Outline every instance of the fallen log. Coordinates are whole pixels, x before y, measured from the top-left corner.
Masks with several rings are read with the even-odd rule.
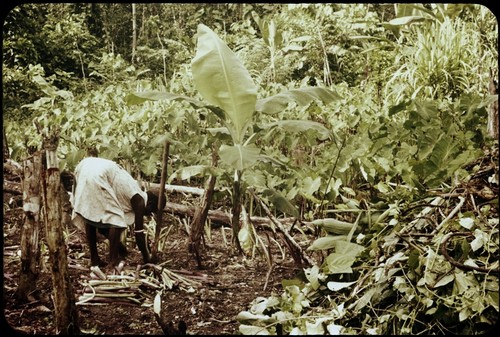
[[[12,181],[4,180],[3,185],[3,191],[9,193],[16,195],[22,195],[22,190],[21,183]]]
[[[3,164],[4,172],[4,177],[6,173],[10,175],[14,176],[20,179],[22,178],[23,169],[21,164],[11,159],[7,159]]]
[[[196,210],[196,206],[191,206],[177,203],[167,202],[164,210],[172,212],[177,215],[190,216],[190,217],[194,216]],[[208,217],[212,222],[230,226],[231,224],[232,214],[228,212],[217,210],[209,210]],[[253,225],[267,226],[271,226],[272,222],[268,217],[261,217],[253,216],[249,218]],[[278,219],[281,224],[292,224],[295,220],[295,218],[288,217],[290,218],[284,218]]]
[[[200,195],[200,196],[204,194],[205,190],[201,188],[186,186],[165,184],[165,188],[166,192],[173,193],[173,192],[182,193],[187,193],[191,194]],[[159,193],[160,188],[161,184],[155,183],[147,183],[145,187],[155,193]]]

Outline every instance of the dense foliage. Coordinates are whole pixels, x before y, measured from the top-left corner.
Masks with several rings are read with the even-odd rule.
[[[277,325],[286,332],[322,333],[325,325],[329,333],[445,333],[448,325],[453,332],[479,333],[491,326],[498,314],[498,276],[454,270],[440,254],[439,244],[451,228],[430,229],[428,223],[419,224],[422,232],[436,236],[410,244],[387,229],[396,227],[401,231],[414,224],[405,210],[423,200],[431,202],[429,191],[451,192],[472,174],[464,168],[495,142],[486,135],[487,107],[498,98],[487,91],[492,72],[498,72],[498,26],[494,15],[485,6],[461,4],[418,5],[366,4],[164,4],[32,3],[15,6],[5,18],[3,30],[3,104],[4,130],[12,158],[18,160],[41,148],[43,136],[57,132],[60,137],[58,152],[62,169],[73,170],[78,161],[91,152],[123,163],[135,176],[157,179],[164,140],[171,140],[171,180],[193,181],[216,171],[218,198],[229,198],[236,168],[241,176],[242,191],[252,189],[273,206],[276,215],[293,215],[306,222],[337,214],[339,219],[356,223],[367,216],[365,236],[330,237],[324,227],[312,250],[330,253],[322,265],[306,269],[304,279],[287,282],[284,294],[256,300],[250,312],[241,313],[242,332],[277,332]],[[492,270],[498,269],[498,260],[484,257],[498,255],[498,216],[491,208],[475,208],[450,227],[474,229],[475,243],[459,242],[464,259],[480,260]],[[241,110],[226,104],[200,63],[204,51],[211,49],[199,43],[202,34],[214,35],[228,70],[228,75],[245,74],[237,84],[239,92],[252,93],[252,102]],[[221,170],[210,170],[213,142],[220,144]],[[244,194],[242,203],[252,214],[260,214],[250,194]],[[372,265],[367,262],[379,253],[377,246],[384,252],[383,264]],[[315,89],[313,99],[301,100],[310,87]],[[498,174],[489,181],[498,187]],[[408,259],[409,270],[399,266]],[[371,213],[385,215],[371,220]],[[324,88],[331,96],[319,94]],[[396,299],[397,305],[383,302]],[[231,159],[240,154],[241,162]]]

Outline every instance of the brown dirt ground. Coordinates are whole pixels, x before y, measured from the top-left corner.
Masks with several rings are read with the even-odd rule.
[[[206,274],[212,281],[202,283],[191,293],[177,287],[164,291],[162,297],[162,318],[176,325],[182,319],[187,325],[187,334],[213,335],[230,334],[238,334],[238,323],[235,318],[240,311],[247,310],[252,300],[259,296],[267,297],[272,293],[280,293],[282,279],[292,278],[299,270],[281,242],[282,248],[285,252],[284,258],[277,244],[271,244],[271,251],[274,257],[274,269],[267,280],[268,269],[267,261],[256,253],[254,257],[238,255],[231,246],[231,232],[227,227],[225,231],[226,245],[220,226],[212,227],[210,238],[205,235],[206,246],[202,250],[203,269],[198,269],[194,256],[187,251],[188,236],[179,221],[170,214],[164,213],[164,226],[173,226],[169,233],[166,248],[160,253],[161,261],[166,261],[164,267],[172,271],[182,270]],[[9,327],[2,329],[3,333],[13,328],[13,333],[36,334],[46,335],[55,334],[53,311],[54,306],[51,299],[52,285],[51,276],[46,252],[37,284],[37,289],[28,303],[19,301],[15,296],[20,268],[20,230],[23,220],[22,208],[5,209],[10,196],[4,193],[3,256],[3,294],[4,318]],[[129,335],[164,334],[155,318],[152,305],[148,307],[132,304],[109,303],[104,305],[78,305],[77,309],[80,328],[83,334]],[[82,291],[84,278],[89,276],[89,253],[82,236],[73,232],[67,237],[69,273],[75,298],[79,296],[78,292]],[[133,239],[129,237],[127,245],[129,252],[126,261],[125,270],[134,270],[142,261],[140,252],[135,248]],[[98,246],[101,258],[107,258],[107,241],[102,240]],[[149,293],[151,297],[150,304],[155,295],[154,291]]]

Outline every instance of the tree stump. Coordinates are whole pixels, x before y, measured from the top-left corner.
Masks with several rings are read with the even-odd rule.
[[[23,162],[23,178],[22,183],[23,199],[24,221],[21,233],[21,268],[16,296],[20,299],[28,301],[28,295],[36,289],[36,282],[39,272],[39,260],[40,256],[39,241],[41,198],[40,187],[42,164],[42,157],[39,151]]]

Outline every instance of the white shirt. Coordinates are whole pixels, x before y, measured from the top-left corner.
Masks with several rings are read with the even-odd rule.
[[[138,182],[124,169],[116,163],[108,159],[93,157],[89,157],[82,160],[77,166],[75,172],[75,177],[76,187],[74,192],[72,220],[79,215],[94,222],[109,224],[115,227],[125,228],[135,222],[135,215],[131,206],[131,198],[136,194],[141,195],[147,204],[147,196],[146,192],[142,191]]]

